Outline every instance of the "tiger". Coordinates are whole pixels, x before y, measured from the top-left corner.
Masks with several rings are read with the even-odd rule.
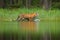
[[[30,13],[28,14],[20,14],[17,18],[18,21],[25,21],[23,20],[29,21],[33,21],[37,18],[38,14],[39,13]]]

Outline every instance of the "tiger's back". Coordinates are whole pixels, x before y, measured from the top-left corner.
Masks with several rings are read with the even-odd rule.
[[[19,17],[21,19],[29,19],[27,20],[31,21],[38,15],[35,13],[30,13],[28,14],[20,14]]]

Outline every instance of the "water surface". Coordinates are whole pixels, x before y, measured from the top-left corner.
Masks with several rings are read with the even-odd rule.
[[[60,30],[60,21],[45,21],[33,22],[17,22],[13,21],[15,22],[3,21],[5,22],[0,22],[0,32],[21,32],[22,30],[22,32],[26,31],[30,32],[28,31],[33,32],[33,31],[36,32],[38,31],[40,33],[47,32],[58,33]]]

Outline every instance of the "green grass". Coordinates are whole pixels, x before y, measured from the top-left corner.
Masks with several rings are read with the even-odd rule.
[[[24,8],[21,8],[17,9],[0,9],[0,32],[3,32],[1,33],[5,32],[9,33],[7,32],[16,32],[14,33],[19,32],[20,32],[20,30],[18,26],[18,23],[13,21],[10,21],[16,19],[19,14],[26,13],[38,12],[39,13],[39,17],[41,20],[41,22],[39,24],[39,30],[40,28],[39,32],[42,33],[45,31],[48,31],[50,27],[50,31],[53,33],[56,33],[54,32],[58,33],[60,29],[59,30],[60,26],[60,10],[55,10],[57,9],[53,10],[48,10],[48,11],[38,8],[32,8],[28,9]],[[1,21],[2,21],[2,22],[1,23]],[[45,26],[46,26],[46,27],[45,28]],[[48,27],[49,27],[49,28],[48,29]]]
[[[4,20],[2,21],[7,20],[8,21],[12,19],[12,20],[16,19],[19,14],[26,13],[38,12],[40,16],[38,16],[42,19],[40,20],[49,20],[47,19],[52,20],[60,20],[60,16],[59,13],[60,15],[60,10],[55,10],[57,9],[53,10],[48,10],[48,11],[38,8],[29,8],[31,9],[24,8],[21,8],[17,9],[0,9],[0,20]]]

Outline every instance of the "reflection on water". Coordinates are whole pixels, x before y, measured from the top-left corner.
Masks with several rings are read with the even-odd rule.
[[[20,22],[19,25],[21,29],[21,30],[25,31],[29,31],[29,32],[33,31],[37,32],[38,30],[38,22],[35,22],[31,21],[33,22],[27,21],[29,22]]]
[[[9,39],[16,40],[14,39],[19,40],[59,40],[60,38],[60,22],[56,21],[41,21],[39,22],[0,22],[0,38],[4,39],[5,38],[7,40],[11,40]],[[26,34],[26,36],[24,32],[24,36],[23,33],[21,36],[21,33],[25,31],[26,32],[27,31],[30,33],[30,32],[34,32],[39,33],[37,34],[33,33],[33,34]],[[23,31],[21,32],[19,31]],[[20,29],[21,29],[22,30],[20,30]],[[39,32],[37,32],[37,31],[38,31]]]

